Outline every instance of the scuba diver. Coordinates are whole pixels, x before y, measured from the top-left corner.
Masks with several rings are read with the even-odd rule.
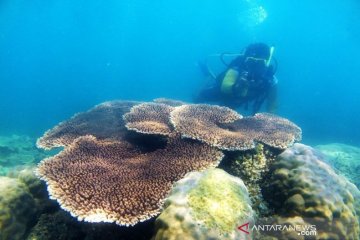
[[[195,102],[216,102],[234,109],[240,107],[248,108],[249,104],[252,104],[252,113],[254,114],[259,111],[266,99],[266,111],[272,113],[276,111],[277,105],[277,80],[274,75],[276,70],[276,63],[271,65],[274,48],[262,43],[255,43],[249,45],[242,54],[237,57],[228,65],[227,69],[216,77],[209,71],[208,75],[212,76],[215,80],[215,84],[202,90],[195,100]],[[203,64],[202,68],[203,72],[206,68]]]

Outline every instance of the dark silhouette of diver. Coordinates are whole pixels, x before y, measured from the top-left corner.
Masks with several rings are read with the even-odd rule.
[[[276,111],[277,105],[277,81],[274,75],[276,70],[276,64],[271,64],[272,56],[274,48],[262,43],[249,44],[244,53],[236,58],[229,64],[227,69],[216,77],[213,85],[202,90],[194,101],[199,103],[204,102],[213,102],[233,108],[245,107],[247,110],[249,104],[252,104],[252,113],[254,114],[259,111],[263,103],[267,100],[266,111],[273,113]]]

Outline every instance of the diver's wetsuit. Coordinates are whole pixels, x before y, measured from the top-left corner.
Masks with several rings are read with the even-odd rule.
[[[247,108],[249,103],[253,103],[252,110],[254,114],[259,111],[263,102],[267,99],[267,105],[266,110],[273,113],[276,109],[277,84],[274,75],[273,66],[265,67],[259,67],[255,65],[250,66],[245,63],[245,56],[240,56],[232,61],[228,69],[219,75],[215,80],[215,84],[208,88],[202,90],[195,102],[216,102],[234,109],[243,106]],[[222,85],[227,74],[231,70],[235,70],[238,74],[231,85],[226,94],[223,90]]]

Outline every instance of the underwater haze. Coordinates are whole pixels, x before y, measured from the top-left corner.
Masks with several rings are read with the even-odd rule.
[[[311,1],[279,0],[260,1],[250,0],[200,0],[164,1],[126,0],[120,1],[78,0],[47,1],[1,0],[0,8],[0,135],[11,134],[30,135],[38,138],[43,132],[80,111],[84,111],[101,102],[114,99],[147,100],[162,97],[191,101],[206,82],[196,62],[207,58],[212,69],[219,71],[224,68],[216,54],[227,52],[238,53],[248,44],[254,42],[265,42],[276,47],[274,55],[278,62],[278,70],[276,75],[279,80],[279,105],[278,114],[291,120],[303,129],[303,142],[310,144],[337,142],[360,145],[359,117],[360,111],[360,2],[356,0]]]

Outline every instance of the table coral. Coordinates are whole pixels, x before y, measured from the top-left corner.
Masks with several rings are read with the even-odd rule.
[[[47,182],[50,195],[59,201],[61,207],[80,219],[90,222],[115,222],[120,225],[133,225],[159,214],[161,206],[165,197],[170,190],[173,183],[181,178],[187,173],[194,170],[204,170],[218,165],[223,156],[221,152],[204,144],[185,140],[175,136],[168,140],[166,147],[152,152],[143,153],[127,142],[98,140],[91,136],[79,138],[57,155],[41,162],[37,170],[38,175]]]
[[[142,133],[149,134],[170,135],[173,131],[169,118],[170,117],[170,113],[174,108],[168,105],[160,103],[143,103],[135,106],[131,108],[130,112],[126,113],[123,118],[126,123],[126,129],[133,130]]]
[[[295,142],[301,140],[301,129],[293,123],[286,119],[271,114],[261,113],[255,115],[255,116],[243,118],[240,114],[228,108],[211,105],[201,104],[193,104],[191,105],[183,105],[175,108],[171,113],[171,122],[174,126],[176,131],[180,133],[185,137],[198,140],[223,150],[246,150],[255,148],[255,143],[260,142],[273,147],[281,149],[285,149],[290,146]]]

